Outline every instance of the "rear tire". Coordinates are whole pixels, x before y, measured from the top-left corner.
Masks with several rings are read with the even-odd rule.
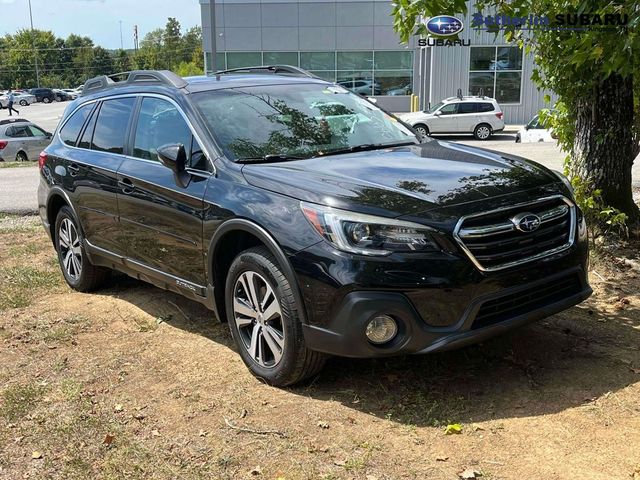
[[[81,292],[90,292],[101,286],[108,278],[111,270],[101,267],[97,267],[91,264],[86,254],[81,230],[72,210],[67,206],[63,206],[58,213],[55,224],[55,244],[59,262],[64,278],[70,287]]]
[[[16,162],[26,162],[29,160],[27,156],[24,152],[18,152],[16,156]]]
[[[320,371],[326,360],[326,355],[306,348],[300,317],[300,306],[296,302],[291,285],[279,266],[277,261],[266,247],[255,247],[240,253],[234,260],[227,276],[225,290],[225,301],[228,321],[232,335],[242,359],[253,375],[273,386],[285,386],[297,383],[315,375]]]
[[[490,125],[484,123],[476,126],[474,130],[474,137],[478,140],[482,140],[482,141],[486,140],[490,138],[492,134],[492,130]]]
[[[20,100],[19,104],[24,107],[25,106],[29,105],[28,104],[26,100]]]
[[[43,103],[47,104],[51,103],[51,99],[48,97],[44,97],[42,101],[43,101]]]

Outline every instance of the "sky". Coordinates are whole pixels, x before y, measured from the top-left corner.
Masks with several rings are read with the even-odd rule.
[[[168,17],[176,17],[184,30],[201,24],[199,0],[31,0],[33,13],[34,28],[53,31],[56,36],[65,38],[72,33],[90,37],[96,44],[108,49],[120,48],[120,21],[122,21],[122,34],[124,49],[133,48],[133,25],[138,25],[139,39],[141,40],[147,32],[165,25]],[[25,28],[30,28],[28,0],[0,0],[0,36]]]

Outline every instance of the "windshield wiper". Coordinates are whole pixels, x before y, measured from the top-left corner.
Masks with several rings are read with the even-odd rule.
[[[402,142],[388,143],[371,144],[367,144],[357,145],[349,147],[338,149],[328,151],[316,154],[317,157],[323,156],[336,155],[340,154],[375,150],[401,146],[418,145],[418,144],[412,141],[406,141]]]
[[[268,163],[284,161],[296,160],[300,160],[306,158],[306,157],[295,156],[291,155],[279,154],[268,154],[261,157],[249,157],[237,159],[235,163]]]

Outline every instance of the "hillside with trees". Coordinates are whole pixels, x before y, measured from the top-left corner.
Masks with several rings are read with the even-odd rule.
[[[40,85],[44,87],[75,87],[93,76],[113,73],[135,69],[170,69],[183,76],[203,74],[204,68],[201,26],[193,27],[183,31],[179,22],[174,18],[169,18],[164,28],[159,28],[147,33],[141,41],[138,51],[130,50],[119,50],[111,51],[94,44],[93,39],[72,34],[65,39],[56,37],[52,31],[32,30],[27,29],[0,37],[0,89],[35,87],[37,83],[36,72],[36,60],[40,76]]]

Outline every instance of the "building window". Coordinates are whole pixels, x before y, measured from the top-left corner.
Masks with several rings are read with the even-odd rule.
[[[470,95],[483,95],[495,98],[499,103],[520,103],[521,93],[523,53],[519,47],[502,46],[500,47],[471,47],[470,54],[469,90]]]
[[[263,65],[283,65],[298,66],[298,52],[263,52]]]

